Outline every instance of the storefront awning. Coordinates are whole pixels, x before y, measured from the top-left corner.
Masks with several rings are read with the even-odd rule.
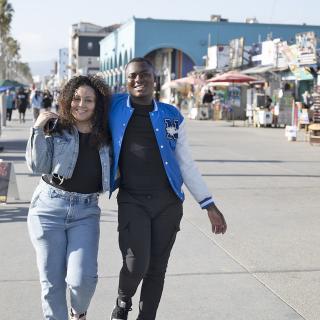
[[[292,68],[290,71],[286,72],[282,75],[282,80],[295,80],[302,81],[309,80],[313,80],[313,76],[312,75],[306,68],[302,67],[295,67],[297,68]]]
[[[261,65],[254,67],[244,70],[242,70],[242,73],[247,74],[258,74],[265,73],[271,71],[273,71],[274,67],[275,66],[270,65],[264,66]]]

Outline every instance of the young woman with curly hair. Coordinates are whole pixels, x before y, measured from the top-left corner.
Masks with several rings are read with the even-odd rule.
[[[78,319],[84,320],[97,283],[97,258],[99,238],[99,229],[100,209],[98,205],[99,193],[108,191],[110,176],[109,146],[110,138],[106,120],[108,116],[110,95],[109,88],[101,78],[90,76],[78,76],[71,79],[62,89],[59,99],[59,115],[48,111],[41,113],[34,124],[27,144],[26,157],[28,166],[31,171],[42,175],[40,182],[33,195],[28,214],[28,227],[31,240],[36,252],[37,262],[40,278],[42,294],[42,303],[44,319],[55,320]],[[68,312],[66,293],[67,286],[70,293],[70,312]]]

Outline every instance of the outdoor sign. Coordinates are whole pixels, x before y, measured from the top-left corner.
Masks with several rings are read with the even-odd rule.
[[[271,40],[267,40],[269,41],[263,41],[262,44],[261,64],[262,65],[274,65],[274,63],[276,59],[276,48],[275,43]]]
[[[11,167],[11,163],[5,162],[0,162],[0,202],[6,202],[7,198],[8,191],[9,187],[9,182]]]
[[[13,166],[11,162],[8,162],[0,161],[0,203],[4,203],[8,201],[9,196],[10,198],[19,199],[18,191],[17,186],[16,179]]]
[[[208,59],[208,63],[207,68],[210,69],[222,70],[229,65],[229,46],[223,45],[219,45],[217,46],[212,46],[208,48],[208,55],[207,53]]]
[[[297,46],[295,45],[288,46],[287,42],[285,40],[278,45],[279,50],[287,62],[291,70],[291,67],[298,67],[298,59]]]
[[[244,38],[242,37],[240,38],[234,39],[230,41],[229,46],[229,67],[230,69],[234,69],[239,67],[242,66],[243,62],[244,42]]]
[[[313,80],[313,76],[312,75],[306,68],[302,67],[298,67],[296,68],[291,68],[291,71],[294,75],[297,81],[298,80],[300,81],[305,80]]]
[[[316,64],[317,62],[316,46],[317,44],[315,33],[311,31],[309,32],[300,33],[296,34],[296,42],[298,57],[298,64],[301,65],[305,65]]]
[[[283,49],[283,43],[280,41],[276,42],[275,43],[276,54],[275,59],[275,64],[274,62],[275,67],[280,68],[287,68],[288,66],[288,62],[284,54],[281,50],[282,47]],[[286,41],[285,44],[287,44]]]
[[[299,46],[295,45],[288,46],[286,42],[281,42],[279,45],[279,49],[285,58],[289,66],[290,70],[294,76],[296,80],[313,80],[313,77],[311,73],[304,67],[299,65],[299,54],[298,47]]]

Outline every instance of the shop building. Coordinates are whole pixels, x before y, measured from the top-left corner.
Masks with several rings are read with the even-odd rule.
[[[245,22],[231,22],[216,15],[211,17],[211,21],[162,20],[149,18],[145,19],[133,17],[123,24],[100,41],[100,69],[103,73],[108,84],[118,90],[125,84],[124,73],[124,68],[127,62],[134,57],[141,56],[149,58],[156,65],[158,88],[164,83],[176,78],[184,77],[197,66],[204,66],[206,63],[208,47],[216,45],[227,45],[234,39],[244,38],[244,45],[255,45],[268,38],[279,38],[289,42],[294,42],[296,33],[313,30],[316,34],[320,34],[320,26],[273,24],[259,23],[255,20],[250,19]]]
[[[67,81],[68,73],[68,59],[69,55],[68,52],[68,48],[63,48],[59,49],[59,56],[57,66],[57,71],[58,85],[62,84],[66,79]]]
[[[116,29],[120,25],[113,25],[108,27],[104,27],[100,26],[90,23],[81,22],[74,24],[70,27],[69,46],[68,79],[77,74],[85,74],[83,75],[92,74],[98,72],[100,67],[100,46],[99,42],[105,37]]]

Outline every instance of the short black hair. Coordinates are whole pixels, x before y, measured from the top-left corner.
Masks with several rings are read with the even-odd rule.
[[[125,69],[126,70],[129,64],[134,63],[146,63],[153,71],[154,73],[155,71],[155,69],[153,65],[150,61],[150,60],[147,59],[143,57],[136,57],[132,59],[126,64]]]

